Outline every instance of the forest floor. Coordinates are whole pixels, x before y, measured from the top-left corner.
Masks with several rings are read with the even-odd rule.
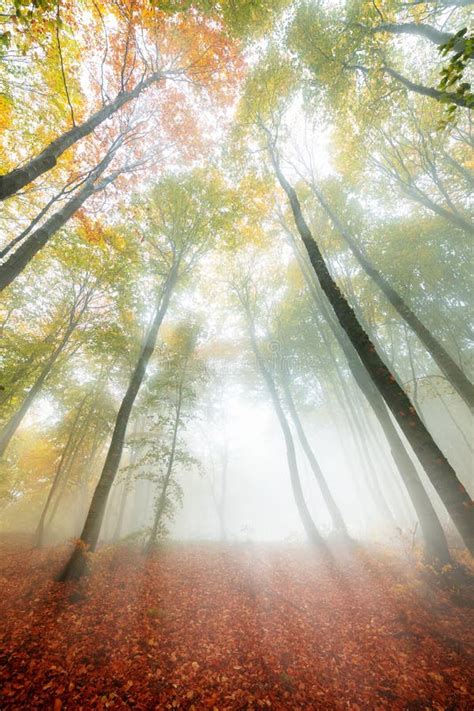
[[[131,547],[104,548],[94,556],[92,574],[78,583],[58,584],[53,578],[68,554],[66,547],[35,551],[9,544],[1,546],[1,584],[0,681],[3,687],[0,709],[195,709],[341,709],[474,710],[472,611],[466,591],[456,592],[392,554],[375,548],[360,548],[350,553],[336,549],[332,564],[313,551],[297,546],[193,544],[171,545],[146,558]]]

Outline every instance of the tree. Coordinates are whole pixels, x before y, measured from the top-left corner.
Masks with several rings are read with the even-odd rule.
[[[111,172],[105,177],[99,180],[115,156],[116,152],[123,142],[120,140],[111,146],[104,159],[100,162],[83,183],[82,187],[55,213],[50,217],[38,228],[25,236],[21,243],[0,267],[0,291],[6,288],[28,265],[33,258],[49,241],[78,211],[90,197],[103,191],[121,175],[136,170],[154,158],[149,156],[140,161],[125,165]]]
[[[165,520],[170,520],[174,512],[174,501],[182,502],[182,491],[176,479],[175,468],[177,463],[187,468],[196,464],[195,460],[186,453],[185,446],[178,441],[186,419],[192,416],[195,397],[195,390],[198,379],[203,378],[202,367],[195,357],[196,341],[199,333],[193,325],[185,323],[179,326],[175,331],[172,343],[172,349],[164,365],[158,386],[158,398],[163,399],[163,388],[169,392],[166,402],[166,415],[169,422],[168,432],[164,432],[161,437],[167,436],[166,456],[154,457],[159,473],[158,480],[157,492],[154,509],[154,518],[145,549],[150,554],[157,542],[158,537],[166,531]]]
[[[308,439],[306,435],[291,392],[289,379],[287,373],[283,373],[282,381],[288,407],[300,441],[303,449],[311,466],[311,468],[320,488],[325,502],[331,516],[334,528],[344,539],[348,540],[348,532],[344,520],[338,507],[331,493],[321,468],[318,463]]]
[[[446,378],[470,408],[474,408],[474,386],[442,345],[424,325],[409,306],[391,285],[379,270],[375,268],[358,242],[342,223],[329,204],[319,187],[312,180],[311,187],[318,201],[338,232],[344,240],[360,265],[369,277],[373,279],[396,311],[406,322],[424,345]]]
[[[233,282],[232,287],[241,305],[246,321],[251,346],[259,371],[268,391],[285,440],[287,458],[291,484],[295,503],[308,540],[312,545],[324,546],[324,542],[312,518],[306,503],[300,479],[293,437],[274,382],[270,372],[266,365],[259,348],[257,339],[252,311],[252,292],[255,288],[250,279],[246,279],[239,283]]]
[[[36,547],[41,547],[43,543],[46,517],[51,503],[60,482],[64,467],[71,450],[74,445],[74,439],[80,418],[88,397],[90,393],[86,393],[78,406],[71,425],[69,435],[64,446],[58,463],[56,469],[52,483],[41,514],[35,534],[34,543]]]
[[[216,194],[221,194],[221,185],[215,180],[206,180],[198,173],[181,179],[166,179],[152,191],[149,200],[137,203],[137,212],[142,218],[141,228],[151,251],[153,268],[163,273],[163,279],[150,325],[118,412],[110,445],[101,475],[93,496],[81,537],[59,579],[64,580],[81,577],[86,569],[86,549],[94,550],[97,544],[108,496],[120,463],[126,430],[134,402],[146,373],[148,363],[153,353],[159,329],[167,311],[172,294],[178,281],[192,270],[198,259],[211,247],[211,241],[228,228],[229,216],[225,203],[216,201]]]
[[[323,313],[326,322],[330,327],[333,335],[343,352],[352,375],[375,415],[388,442],[393,459],[416,512],[424,538],[426,556],[429,561],[442,566],[449,564],[451,560],[445,535],[439,519],[415,467],[397,430],[381,395],[368,375],[353,345],[345,332],[337,322],[316,279],[307,255],[299,244],[285,222],[282,223],[304,277],[307,286],[319,312]]]
[[[273,138],[266,128],[268,138],[268,148],[277,179],[287,195],[298,231],[305,247],[318,280],[334,311],[340,324],[345,331],[372,379],[408,440],[447,509],[463,540],[470,553],[474,552],[474,529],[472,517],[472,502],[467,492],[449,463],[430,435],[404,391],[377,353],[376,349],[360,325],[352,309],[331,276],[320,251],[303,216],[297,194],[282,173],[276,151]]]
[[[68,89],[70,77],[66,78],[63,54],[59,40],[59,30],[63,24],[58,15],[52,29],[58,45],[57,60],[61,68],[60,77],[63,90],[67,98],[67,113],[71,115],[72,127],[53,139],[34,157],[0,177],[0,200],[10,197],[56,166],[59,158],[69,149],[117,117],[121,119],[135,110],[134,103],[149,90],[166,86],[170,83],[182,81],[208,83],[209,77],[218,69],[222,69],[220,60],[224,55],[231,63],[230,44],[224,31],[220,30],[212,17],[196,13],[185,14],[171,8],[163,10],[154,4],[138,2],[120,9],[113,3],[106,2],[102,12],[94,2],[87,17],[82,12],[80,18],[84,24],[74,22],[79,19],[68,16],[71,31],[76,29],[75,40],[80,49],[82,66],[97,61],[98,54],[95,44],[99,44],[102,54],[100,84],[89,99],[93,107],[87,119],[76,122],[74,109],[71,103]],[[83,33],[87,25],[90,33],[95,33],[96,43],[88,43],[90,35]],[[105,23],[104,17],[114,22]],[[74,71],[70,66],[68,74]],[[42,30],[47,33],[47,25]]]
[[[52,322],[42,344],[40,357],[29,360],[14,370],[11,377],[17,384],[26,386],[26,394],[21,398],[15,397],[13,410],[0,431],[0,457],[3,456],[12,438],[31,407],[44,390],[54,373],[83,346],[92,328],[99,328],[113,314],[114,308],[106,301],[111,291],[122,284],[124,277],[122,268],[116,263],[117,250],[112,247],[94,248],[91,244],[88,250],[81,249],[78,233],[69,235],[69,244],[58,249],[52,255],[59,278],[53,282],[50,277],[45,287],[54,287],[61,298]],[[13,382],[9,389],[10,398],[14,395]],[[29,347],[31,356],[36,355],[30,342]],[[12,333],[12,339],[16,341],[16,336]]]
[[[219,537],[222,542],[227,541],[228,531],[227,527],[228,493],[229,439],[227,422],[226,393],[226,380],[216,367],[210,370],[204,397],[202,418],[204,422],[199,432],[205,447],[205,451],[203,455],[203,469],[209,480],[211,496],[215,507],[219,523]]]
[[[401,22],[396,20],[401,16],[390,2],[387,6],[388,19],[375,6],[351,3],[345,16],[336,8],[327,10],[311,3],[301,3],[295,13],[289,33],[289,44],[297,53],[302,64],[310,69],[316,80],[313,84],[319,88],[322,84],[335,97],[344,85],[351,85],[345,96],[351,101],[360,99],[366,87],[381,92],[406,90],[410,93],[428,97],[443,105],[450,104],[468,109],[472,106],[472,97],[464,86],[461,90],[451,91],[448,83],[431,86],[412,79],[393,65],[396,60],[396,54],[390,45],[390,37],[399,34],[410,34],[429,40],[440,47],[443,43],[452,41],[454,36],[460,38],[456,31],[450,32],[419,22]],[[390,15],[395,19],[391,23]],[[416,58],[416,51],[411,55]]]

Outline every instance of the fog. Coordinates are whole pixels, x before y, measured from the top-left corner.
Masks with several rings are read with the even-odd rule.
[[[6,626],[0,637],[0,659],[5,660],[6,708],[51,709],[314,709],[473,709],[467,657],[467,613],[472,606],[474,457],[472,339],[473,47],[469,1],[251,0],[6,0],[0,13],[0,570]]]

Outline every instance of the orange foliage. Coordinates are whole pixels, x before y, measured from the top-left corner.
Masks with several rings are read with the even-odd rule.
[[[92,219],[85,210],[82,209],[77,211],[76,216],[75,216],[79,224],[79,228],[78,231],[82,238],[86,241],[93,244],[103,244],[106,234],[106,229],[100,219]]]
[[[353,710],[472,709],[474,700],[469,653],[469,608],[457,597],[379,554],[337,551],[333,566],[314,552],[297,547],[191,545],[165,549],[148,559],[132,548],[109,548],[93,555],[93,574],[76,585],[52,582],[68,551],[3,550],[2,560],[3,592],[0,602],[5,622],[1,634],[3,708],[96,709],[200,709]]]

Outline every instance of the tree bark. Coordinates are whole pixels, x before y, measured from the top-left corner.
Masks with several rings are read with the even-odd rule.
[[[63,351],[68,341],[78,324],[78,320],[75,320],[68,326],[63,337],[46,362],[38,377],[19,407],[4,426],[0,432],[0,458],[3,456],[11,440],[21,423],[26,414],[41,390],[59,356]]]
[[[409,442],[444,504],[469,551],[474,555],[474,538],[473,503],[470,496],[417,414],[409,398],[380,357],[368,336],[360,325],[352,309],[331,276],[320,250],[312,235],[303,215],[296,192],[283,175],[273,145],[269,142],[269,152],[278,181],[288,197],[296,225],[320,285],[330,303],[341,326],[349,338],[368,373]]]
[[[75,126],[50,143],[39,155],[29,161],[24,165],[0,177],[0,201],[11,196],[43,174],[54,167],[62,153],[82,138],[93,132],[98,126],[115,113],[123,106],[137,97],[144,90],[165,77],[161,72],[155,72],[146,79],[140,82],[133,90],[120,92],[114,100],[95,113],[83,123]]]
[[[331,208],[321,191],[311,182],[313,192],[334,226],[346,243],[359,264],[369,277],[376,283],[391,305],[401,317],[410,327],[423,344],[446,378],[470,408],[474,408],[474,386],[442,345],[424,325],[400,295],[390,284],[386,278],[374,266],[345,226]]]
[[[472,108],[471,98],[462,96],[453,92],[440,90],[433,87],[429,87],[413,82],[393,68],[387,65],[383,65],[380,69],[381,72],[391,77],[410,91],[432,98],[439,102],[447,105],[452,104],[469,109]],[[348,63],[342,65],[344,69],[358,70],[362,72],[366,75],[372,71],[368,67],[361,64],[354,64]]]
[[[163,288],[162,293],[156,308],[154,317],[135,367],[128,387],[119,409],[111,441],[99,481],[96,487],[79,541],[65,567],[57,579],[63,581],[80,578],[87,571],[87,551],[95,551],[99,535],[108,496],[120,463],[126,430],[134,402],[145,375],[147,366],[154,349],[158,332],[168,307],[172,292],[177,279],[178,262],[174,262]]]
[[[55,213],[40,227],[29,235],[13,253],[0,267],[0,291],[6,288],[26,267],[33,258],[47,243],[55,233],[65,225],[91,195],[103,189],[118,176],[114,174],[97,185],[95,181],[104,171],[112,159],[113,154],[108,154],[77,194],[73,197],[59,210]]]
[[[381,395],[364,368],[353,345],[345,332],[340,327],[329,312],[326,303],[322,301],[311,278],[315,273],[309,273],[304,255],[300,253],[292,232],[286,231],[315,303],[320,306],[335,338],[343,352],[356,383],[375,415],[388,442],[393,459],[417,516],[424,539],[426,559],[430,562],[443,566],[451,562],[447,541],[440,521],[415,467],[397,430]]]

